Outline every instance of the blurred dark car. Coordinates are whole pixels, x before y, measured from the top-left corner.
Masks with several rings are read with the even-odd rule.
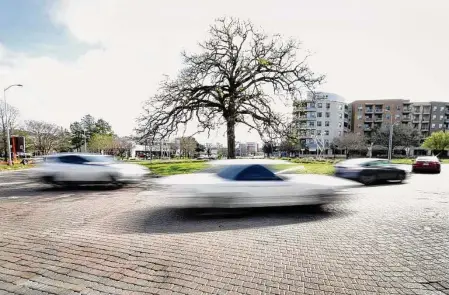
[[[352,159],[341,162],[335,165],[335,176],[360,182],[366,185],[370,185],[378,182],[391,181],[403,182],[407,177],[407,173],[406,171],[384,159],[370,158],[363,158],[359,159]]]
[[[418,157],[415,161],[415,162],[412,166],[412,171],[413,173],[422,172],[427,172],[440,173],[441,171],[441,164],[438,158],[434,156],[425,156],[421,157]]]

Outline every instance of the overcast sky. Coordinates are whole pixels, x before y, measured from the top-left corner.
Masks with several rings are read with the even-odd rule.
[[[310,62],[313,71],[326,74],[327,80],[320,90],[338,93],[349,101],[360,99],[401,98],[417,101],[432,100],[449,101],[449,17],[449,1],[445,0],[353,0],[318,0],[266,1],[238,0],[216,1],[185,0],[179,1],[115,0],[1,0],[0,5],[0,86],[4,87],[12,83],[23,83],[25,88],[9,90],[7,97],[9,102],[20,109],[22,120],[30,119],[45,120],[67,127],[87,113],[110,122],[117,134],[128,135],[135,126],[134,118],[139,114],[141,102],[153,95],[163,74],[175,75],[181,66],[180,53],[183,49],[195,51],[197,42],[206,39],[209,24],[217,17],[232,16],[249,19],[269,33],[278,33],[301,40],[304,48],[315,53]],[[237,128],[237,141],[259,140],[255,133],[248,135],[245,128]],[[196,137],[201,141],[226,142],[222,130],[208,139],[206,135]]]

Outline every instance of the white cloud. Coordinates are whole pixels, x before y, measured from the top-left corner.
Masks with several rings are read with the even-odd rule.
[[[449,7],[448,1],[354,1],[346,0],[238,1],[234,0],[222,2],[211,1],[81,0],[61,0],[54,8],[51,14],[56,25],[63,26],[79,41],[97,46],[73,61],[63,61],[48,57],[33,57],[8,51],[7,44],[0,45],[0,87],[12,83],[23,83],[25,88],[8,91],[8,100],[19,108],[24,119],[32,118],[50,121],[66,126],[87,113],[109,120],[117,132],[123,135],[131,132],[142,101],[154,93],[163,74],[174,75],[180,66],[180,51],[184,49],[194,50],[197,42],[206,38],[208,26],[217,16],[230,15],[251,20],[268,31],[301,38],[305,47],[316,53],[311,62],[313,70],[327,74],[327,83],[321,90],[336,92],[350,100],[360,99],[400,97],[415,100],[449,100],[449,56],[449,40],[445,31],[449,24],[445,12]],[[239,129],[236,137],[242,140],[258,138],[255,134],[246,137],[246,130]]]

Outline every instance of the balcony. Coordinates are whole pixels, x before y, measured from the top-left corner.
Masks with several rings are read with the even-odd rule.
[[[430,117],[423,117],[421,122],[424,123],[429,123],[430,121]]]
[[[375,119],[376,122],[379,122],[383,121],[383,117],[376,116]]]
[[[365,117],[365,121],[368,122],[372,122],[373,120],[373,118],[371,117]]]
[[[373,113],[373,109],[369,108],[366,108],[365,113]]]
[[[421,112],[421,109],[419,108],[414,108],[413,111],[413,113],[418,114],[422,113]]]
[[[429,127],[431,126],[428,125],[422,125],[421,128],[422,131],[429,131]]]
[[[345,124],[346,123],[350,122],[349,121],[349,120],[346,116],[344,119]]]
[[[430,108],[424,108],[423,110],[423,114],[430,114],[431,110]]]
[[[377,108],[375,109],[375,113],[383,113],[383,109]]]
[[[404,107],[402,112],[405,113],[409,113],[413,110],[412,109],[408,107]]]
[[[410,121],[411,119],[411,117],[409,116],[403,116],[402,121]]]

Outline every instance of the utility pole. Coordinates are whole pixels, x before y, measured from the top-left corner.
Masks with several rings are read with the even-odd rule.
[[[85,129],[83,129],[84,141],[84,152],[87,153],[87,139]]]
[[[23,85],[19,84],[14,84],[4,88],[4,105],[5,119],[5,123],[7,142],[7,149],[8,161],[8,165],[12,165],[11,149],[10,136],[10,127],[8,115],[7,104],[6,95],[6,91],[12,87],[23,87]]]
[[[390,113],[389,111],[390,115],[390,126],[389,139],[388,156],[388,160],[391,161],[392,157],[392,149],[393,131],[393,119],[391,111]]]

